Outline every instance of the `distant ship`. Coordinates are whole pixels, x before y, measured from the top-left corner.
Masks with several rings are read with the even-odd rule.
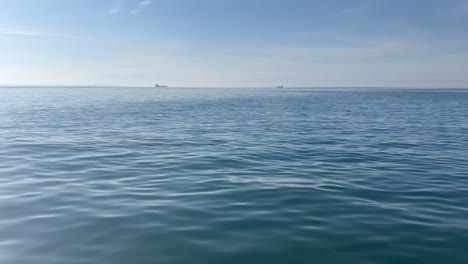
[[[167,87],[169,86],[165,85],[156,84],[155,86],[156,88],[161,87]]]
[[[284,86],[282,85],[278,86],[275,87],[277,88],[284,88]]]

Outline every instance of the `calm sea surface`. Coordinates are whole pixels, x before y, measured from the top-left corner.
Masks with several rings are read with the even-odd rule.
[[[0,88],[0,263],[29,264],[162,263],[468,263],[468,90],[275,89],[72,88]]]

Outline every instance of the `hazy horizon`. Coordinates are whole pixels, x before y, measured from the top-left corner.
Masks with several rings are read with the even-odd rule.
[[[467,87],[459,86],[461,87],[437,87],[399,86],[285,86],[281,88],[288,89],[383,89],[381,90],[389,89],[414,90],[412,89],[431,90],[436,90],[459,89],[461,90],[468,89],[468,85]],[[114,85],[97,85],[75,84],[77,85],[69,84],[52,84],[54,85],[46,84],[0,84],[0,88],[8,88],[12,87],[23,88],[156,88],[152,85],[142,86]],[[275,86],[169,86],[166,88],[197,89],[262,89],[279,88]],[[161,87],[162,90],[167,87]]]
[[[43,86],[151,86],[157,83],[179,87],[269,87],[280,85],[291,87],[351,87],[468,88],[468,37],[465,26],[468,22],[468,0],[435,1],[370,0],[290,1],[221,1],[145,0],[63,1],[55,0],[33,1],[22,0],[16,1],[0,0],[3,7],[0,11],[0,85]]]

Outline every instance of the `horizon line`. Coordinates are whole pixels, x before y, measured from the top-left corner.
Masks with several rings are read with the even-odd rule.
[[[363,88],[386,89],[468,89],[468,87],[464,87],[460,86],[456,87],[448,87],[426,86],[428,87],[420,86],[371,86],[368,85],[364,86],[284,86],[283,88],[279,88],[275,86],[169,86],[163,88],[206,88],[210,89],[223,88],[250,89],[262,88],[289,89],[293,88],[296,89],[300,88],[319,89],[326,89],[341,88],[348,89]],[[0,88],[19,87],[27,88],[28,87],[32,88],[37,87],[72,88],[159,88],[152,86],[140,86],[118,85],[90,85],[76,84],[78,85],[70,84],[52,84],[54,85],[46,84],[0,84]]]

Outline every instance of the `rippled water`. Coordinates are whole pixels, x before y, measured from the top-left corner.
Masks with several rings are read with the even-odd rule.
[[[0,263],[284,263],[468,263],[468,90],[389,90],[251,89],[48,88],[1,88],[0,97]]]

